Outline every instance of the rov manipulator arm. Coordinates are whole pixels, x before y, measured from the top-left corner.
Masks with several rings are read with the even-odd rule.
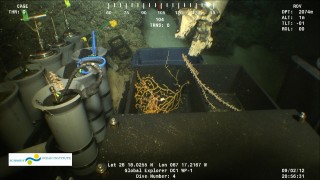
[[[204,0],[200,3],[197,3],[195,7],[191,8],[183,8],[179,10],[180,22],[180,27],[178,31],[175,35],[176,38],[184,39],[189,33],[191,29],[196,28],[196,32],[193,38],[191,46],[188,54],[191,56],[197,56],[201,53],[203,49],[211,47],[213,39],[211,33],[213,23],[219,21],[220,18],[229,0]]]

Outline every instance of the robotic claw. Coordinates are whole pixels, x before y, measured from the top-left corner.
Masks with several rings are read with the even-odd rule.
[[[204,0],[200,3],[196,3],[196,6],[193,8],[183,8],[179,10],[178,14],[180,17],[180,27],[178,31],[175,35],[176,38],[184,39],[189,33],[192,28],[196,27],[196,33],[193,38],[191,46],[188,54],[191,56],[198,56],[203,49],[211,47],[213,39],[211,33],[212,26],[214,22],[217,22],[220,18],[229,0]]]

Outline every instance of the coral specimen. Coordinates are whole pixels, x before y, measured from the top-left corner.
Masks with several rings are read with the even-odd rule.
[[[50,90],[52,94],[53,94],[56,101],[57,103],[58,101],[58,97],[59,97],[61,93],[59,92],[61,91],[65,88],[64,87],[60,80],[56,74],[52,72],[48,72],[49,78],[45,75],[44,76],[47,82],[50,86]]]
[[[160,85],[155,81],[153,76],[148,75],[142,78],[137,70],[137,81],[135,84],[136,92],[134,96],[136,100],[135,108],[139,110],[146,114],[159,113],[168,113],[178,108],[181,102],[181,93],[183,89],[190,82],[185,82],[184,84],[180,85],[178,81],[178,71],[174,77],[172,73],[169,69],[167,64],[169,53],[168,54],[167,59],[165,67],[170,75],[174,78],[176,82],[175,85],[178,89],[172,90],[168,86],[164,84]]]
[[[64,87],[60,80],[56,74],[52,72],[49,72],[49,76],[51,81],[56,87],[57,90],[60,91],[64,89]]]
[[[138,82],[136,83],[135,84],[136,91],[135,95],[136,103],[135,107],[140,110],[144,113],[146,114],[157,113],[168,113],[178,108],[181,101],[181,92],[183,88],[188,82],[182,85],[175,90],[172,90],[164,84],[160,85],[157,83],[151,75],[149,75],[145,77],[140,77],[140,76],[137,70],[137,78]]]
[[[227,107],[235,111],[240,111],[242,110],[229,103],[223,100],[217,93],[216,91],[211,88],[210,88],[203,83],[198,77],[199,73],[194,67],[190,61],[188,59],[186,55],[182,54],[182,57],[184,61],[185,62],[188,69],[189,69],[193,76],[196,80],[204,96],[206,101],[209,105],[213,111],[216,111],[216,107],[209,101],[207,94],[211,95],[218,101]]]

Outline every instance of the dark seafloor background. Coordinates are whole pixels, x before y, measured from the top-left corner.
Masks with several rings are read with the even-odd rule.
[[[319,2],[314,0],[288,1],[266,0],[230,0],[221,20],[214,24],[213,32],[214,38],[214,46],[205,52],[220,53],[231,53],[232,45],[236,44],[243,47],[248,47],[253,44],[258,44],[263,46],[281,57],[289,56],[295,54],[302,56],[313,64],[319,55]],[[113,37],[121,34],[128,43],[133,52],[140,48],[149,46],[145,42],[143,27],[143,20],[144,16],[140,14],[140,8],[128,6],[129,15],[125,15],[122,8],[117,7],[112,9],[112,15],[105,15],[107,2],[113,3],[124,2],[139,2],[139,1],[117,0],[119,1],[102,1],[96,0],[82,1],[80,0],[70,1],[72,4],[70,8],[65,9],[64,1],[52,0],[31,1],[15,0],[1,0],[0,17],[1,26],[0,33],[0,42],[1,46],[9,43],[15,46],[26,57],[38,47],[36,33],[32,32],[20,19],[22,15],[9,15],[8,9],[16,9],[17,3],[28,3],[28,10],[29,16],[46,12],[50,16],[54,18],[58,34],[61,35],[64,30],[64,19],[62,11],[66,10],[67,17],[72,28],[84,34],[88,34],[93,30],[98,30],[97,35],[98,45],[108,47],[107,41]],[[291,9],[293,3],[299,3],[300,1],[303,5],[303,9],[313,9],[314,15],[306,15],[305,25],[307,32],[281,32],[281,10],[287,9]],[[41,18],[40,33],[47,44],[54,42],[53,30],[50,18]],[[8,52],[2,49],[1,54],[3,63],[8,71],[19,65],[18,59]],[[113,19],[118,20],[118,26],[113,29],[108,29],[102,25],[107,21]],[[1,77],[3,77],[3,67],[1,67]],[[34,26],[33,21],[28,21],[30,25]],[[146,0],[142,2],[155,2],[152,0]],[[175,18],[174,12],[170,14]],[[162,1],[165,2],[173,2],[171,1]]]

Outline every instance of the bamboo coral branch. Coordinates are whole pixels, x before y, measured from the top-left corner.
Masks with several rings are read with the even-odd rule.
[[[50,86],[50,90],[52,94],[53,94],[56,101],[57,103],[58,101],[57,97],[59,96],[59,91],[62,91],[64,88],[63,84],[61,82],[56,74],[52,72],[50,72],[48,73],[49,77],[49,79],[45,73],[44,76],[47,82]]]
[[[189,69],[193,76],[196,80],[199,86],[200,87],[205,98],[210,107],[214,110],[216,110],[216,108],[209,100],[206,94],[206,92],[213,96],[214,98],[227,107],[235,111],[240,111],[242,110],[229,103],[225,101],[212,89],[211,89],[202,82],[198,77],[199,73],[194,67],[190,61],[188,59],[186,55],[182,54],[182,57],[184,61],[185,62],[188,69]]]
[[[56,74],[52,72],[49,72],[49,76],[52,83],[55,84],[59,92],[60,91],[64,89],[64,87],[63,85]]]
[[[178,78],[179,69],[178,72],[177,70],[176,76],[174,76],[169,68],[168,64],[169,56],[169,50],[168,52],[166,61],[165,66],[165,67],[170,75],[175,79],[176,83],[176,85],[179,85]]]
[[[50,90],[52,94],[53,94],[56,101],[57,103],[58,100],[56,94],[57,93],[54,87],[45,74],[44,75],[44,76],[46,80],[46,81],[48,84],[49,86],[50,84]]]

